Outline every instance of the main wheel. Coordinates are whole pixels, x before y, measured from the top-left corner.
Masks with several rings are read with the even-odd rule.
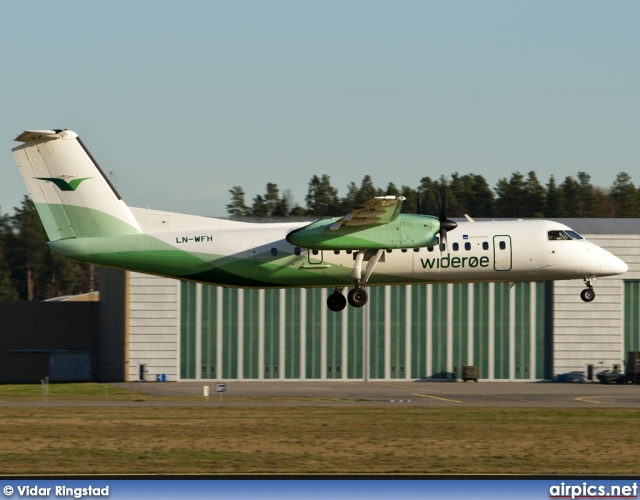
[[[351,290],[348,294],[348,300],[351,306],[358,308],[363,306],[367,303],[368,299],[368,294],[363,288],[357,287]]]
[[[327,301],[327,305],[330,310],[336,312],[341,311],[345,308],[347,303],[347,299],[341,293],[335,292],[328,296]]]
[[[590,302],[594,300],[596,295],[594,290],[591,288],[585,288],[581,293],[581,299],[585,302]]]

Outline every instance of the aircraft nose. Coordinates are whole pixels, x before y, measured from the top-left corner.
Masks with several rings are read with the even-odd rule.
[[[603,275],[617,275],[625,273],[628,269],[628,265],[623,261],[617,257],[611,254],[609,254],[606,259],[603,259],[601,266],[601,271]]]

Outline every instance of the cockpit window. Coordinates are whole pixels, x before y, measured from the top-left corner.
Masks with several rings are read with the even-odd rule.
[[[570,230],[556,230],[548,232],[548,240],[576,240],[583,239],[579,234],[574,231]]]
[[[569,235],[571,239],[579,240],[584,238],[574,231],[570,230],[566,230],[565,233]]]

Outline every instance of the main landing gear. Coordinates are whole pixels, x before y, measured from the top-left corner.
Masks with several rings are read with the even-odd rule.
[[[346,307],[347,301],[353,307],[358,308],[364,306],[368,300],[368,294],[364,288],[357,286],[348,292],[347,299],[343,294],[344,288],[335,288],[333,293],[327,297],[327,305],[330,310],[336,312],[342,311]]]
[[[592,285],[591,281],[596,278],[586,278],[585,281],[585,285],[588,287],[582,291],[580,295],[582,300],[585,302],[590,302],[594,300],[596,295]]]
[[[347,300],[352,307],[358,308],[364,306],[368,300],[368,294],[365,289],[366,284],[383,253],[383,249],[379,249],[369,257],[365,270],[364,277],[362,277],[362,266],[365,256],[365,251],[358,251],[355,255],[354,267],[351,273],[351,277],[355,280],[355,287],[348,292],[347,299],[343,296],[343,288],[336,287],[331,295],[327,298],[327,305],[330,310],[335,312],[342,311],[346,306]]]
[[[327,301],[327,305],[330,310],[336,312],[342,311],[346,307],[347,301],[342,292],[345,288],[334,288],[334,292],[328,296]]]

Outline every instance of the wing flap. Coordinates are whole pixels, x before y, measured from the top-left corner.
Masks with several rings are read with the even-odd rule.
[[[406,198],[402,196],[397,196],[389,195],[374,198],[364,203],[362,207],[353,210],[331,225],[330,229],[334,231],[338,230],[343,226],[367,226],[385,224],[391,222],[397,218],[401,209],[402,203]]]

